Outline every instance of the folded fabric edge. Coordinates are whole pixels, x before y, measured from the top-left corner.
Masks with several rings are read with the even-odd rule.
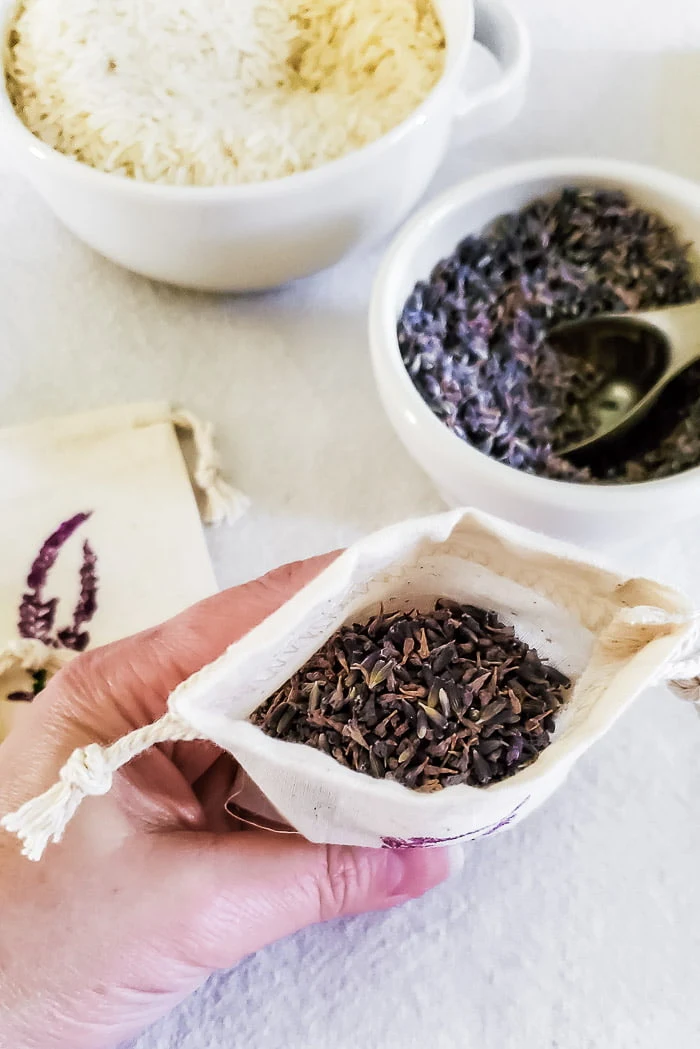
[[[196,459],[192,479],[193,484],[203,497],[203,521],[207,524],[233,523],[246,512],[250,504],[246,496],[223,479],[220,461],[214,443],[214,427],[188,410],[160,401],[111,405],[87,411],[60,416],[51,416],[16,426],[0,429],[0,446],[7,441],[14,447],[18,440],[32,446],[45,444],[48,434],[54,444],[91,438],[95,440],[118,431],[168,423],[191,434],[195,449]]]

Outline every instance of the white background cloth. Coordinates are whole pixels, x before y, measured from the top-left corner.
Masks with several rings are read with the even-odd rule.
[[[700,888],[700,725],[693,711],[663,692],[649,693],[583,761],[553,801],[516,829],[469,848],[459,880],[396,912],[313,929],[259,953],[232,973],[218,976],[183,1007],[133,1044],[135,1049],[402,1049],[430,1045],[442,1049],[695,1049],[700,1041]],[[242,300],[209,298],[160,288],[120,271],[71,240],[3,157],[0,161],[0,401],[3,424],[125,400],[172,398],[216,422],[230,475],[255,501],[246,520],[211,535],[210,546],[221,585],[234,584],[279,562],[339,545],[384,523],[441,506],[430,486],[403,452],[382,414],[369,369],[365,316],[377,254],[273,295]],[[610,155],[656,163],[700,179],[700,6],[696,0],[585,0],[518,0],[532,24],[537,50],[529,102],[516,127],[449,158],[437,181],[440,186],[493,164],[551,153]],[[700,606],[700,522],[624,551],[625,565],[685,586]]]

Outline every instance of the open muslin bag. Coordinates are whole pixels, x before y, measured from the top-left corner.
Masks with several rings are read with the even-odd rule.
[[[26,856],[39,860],[49,841],[57,841],[84,796],[107,793],[118,767],[156,743],[174,740],[208,739],[230,753],[284,822],[313,842],[395,847],[439,844],[488,836],[525,817],[560,785],[578,758],[606,732],[644,687],[681,677],[680,692],[694,700],[700,666],[692,654],[699,649],[697,621],[687,600],[674,590],[644,579],[626,578],[595,564],[586,554],[485,515],[465,509],[392,526],[355,544],[275,613],[171,693],[167,713],[159,722],[138,730],[105,749],[92,744],[73,753],[54,788],[4,819],[4,827],[22,839]],[[343,623],[367,619],[378,611],[429,607],[440,596],[493,609],[530,645],[573,680],[572,689],[559,715],[552,743],[533,764],[507,779],[484,788],[456,785],[428,794],[353,771],[317,749],[269,737],[247,720],[252,711],[289,679]]]
[[[212,427],[190,413],[162,403],[121,405],[0,430],[0,577],[0,740],[11,730],[48,677],[78,653],[157,624],[217,590],[200,520],[215,522],[233,518],[245,508],[246,500],[222,479],[212,439]]]

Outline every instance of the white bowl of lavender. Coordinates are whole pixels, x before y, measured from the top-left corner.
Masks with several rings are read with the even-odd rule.
[[[563,321],[606,311],[623,311],[692,301],[700,296],[700,185],[656,169],[609,160],[551,159],[503,168],[460,184],[427,206],[404,227],[390,247],[375,282],[370,312],[370,333],[374,371],[385,410],[408,451],[433,480],[448,506],[476,506],[551,535],[583,542],[620,539],[700,513],[700,365],[694,365],[675,380],[641,426],[636,428],[624,453],[583,469],[556,454],[557,447],[565,447],[581,417],[577,409],[595,379],[553,350],[546,334]]]

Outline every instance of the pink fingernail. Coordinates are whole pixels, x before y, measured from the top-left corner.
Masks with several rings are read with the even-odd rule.
[[[387,853],[386,864],[387,885],[389,898],[397,901],[419,897],[432,888],[443,882],[457,870],[456,861],[452,857],[453,849],[416,849],[391,850]],[[460,863],[464,861],[461,855]]]

